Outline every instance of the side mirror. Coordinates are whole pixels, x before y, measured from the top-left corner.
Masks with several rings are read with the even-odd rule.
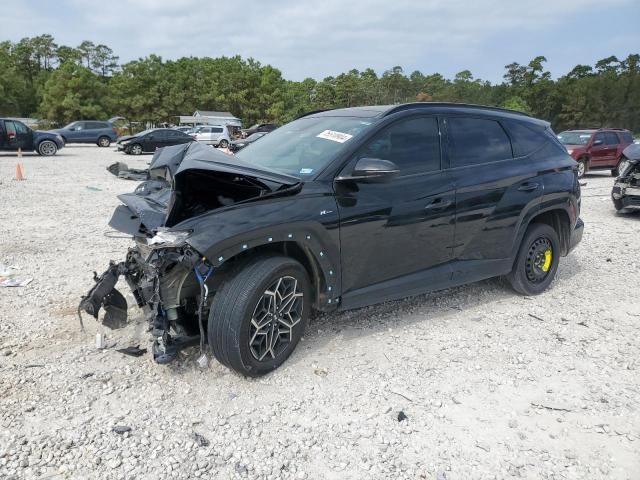
[[[337,181],[353,181],[363,183],[383,183],[388,182],[398,175],[400,170],[394,163],[388,160],[373,158],[360,158],[357,162],[351,174],[346,176],[341,176],[336,178]]]
[[[603,144],[603,140],[594,140],[592,144],[592,146],[598,146]]]

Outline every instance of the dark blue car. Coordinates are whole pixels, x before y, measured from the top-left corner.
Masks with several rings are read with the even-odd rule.
[[[20,121],[13,119],[8,119],[0,118],[0,150],[18,151],[18,149],[25,151],[34,151],[43,156],[55,155],[59,149],[64,147],[64,142],[60,135],[51,132],[35,131],[31,129]]]
[[[51,133],[59,134],[65,143],[94,143],[101,147],[108,147],[113,142],[115,142],[118,136],[116,128],[109,121],[103,121],[83,120],[81,121],[75,121],[62,128],[58,129],[50,130]]]

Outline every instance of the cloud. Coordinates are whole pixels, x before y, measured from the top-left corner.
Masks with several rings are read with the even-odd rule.
[[[299,79],[309,76],[320,78],[354,68],[363,69],[371,66],[379,71],[398,65],[427,72],[439,70],[448,75],[465,68],[495,80],[501,76],[503,65],[514,60],[529,61],[534,50],[549,57],[557,46],[545,41],[545,37],[555,37],[560,31],[569,44],[579,42],[581,30],[564,29],[586,14],[634,8],[634,0],[613,0],[603,6],[601,0],[546,0],[530,1],[478,0],[421,1],[405,0],[384,1],[358,0],[288,1],[284,0],[232,2],[205,2],[201,0],[110,0],[106,9],[82,0],[66,0],[45,12],[36,7],[37,1],[18,2],[17,22],[2,26],[13,37],[49,32],[61,43],[78,44],[83,38],[107,44],[125,61],[152,53],[166,57],[235,55],[252,57],[281,69],[288,78]]]

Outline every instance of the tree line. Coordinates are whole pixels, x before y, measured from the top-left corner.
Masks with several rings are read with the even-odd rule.
[[[109,46],[86,41],[75,47],[58,45],[50,34],[15,41],[0,41],[0,116],[36,117],[60,124],[79,119],[104,119],[118,115],[141,124],[175,123],[178,115],[190,114],[197,109],[229,111],[243,120],[245,125],[261,122],[285,123],[308,111],[352,106],[420,101],[448,101],[500,106],[525,112],[550,121],[555,129],[608,126],[626,128],[640,133],[640,55],[632,54],[622,60],[612,56],[598,61],[593,65],[576,65],[571,71],[555,80],[545,68],[546,58],[539,55],[527,64],[512,63],[505,66],[504,80],[499,84],[476,78],[469,70],[463,70],[450,79],[438,73],[406,72],[399,65],[380,74],[369,68],[363,71],[354,69],[319,81],[309,78],[299,81],[286,80],[278,69],[241,56],[210,58],[185,57],[167,61],[154,54],[122,64]]]

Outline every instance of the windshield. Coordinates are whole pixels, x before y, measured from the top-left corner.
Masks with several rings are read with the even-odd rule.
[[[265,135],[265,133],[263,132],[260,132],[249,135],[245,140],[248,141],[254,141],[261,137]]]
[[[267,135],[259,142],[254,142],[239,152],[237,156],[247,162],[292,175],[305,177],[313,175],[328,164],[335,156],[341,150],[357,136],[371,126],[375,119],[364,117],[326,117],[302,118],[285,125]]]
[[[591,137],[593,132],[583,131],[565,131],[557,135],[560,142],[565,145],[586,145]]]
[[[155,128],[151,128],[143,131],[136,134],[136,136],[142,136],[147,134],[156,130]]]

